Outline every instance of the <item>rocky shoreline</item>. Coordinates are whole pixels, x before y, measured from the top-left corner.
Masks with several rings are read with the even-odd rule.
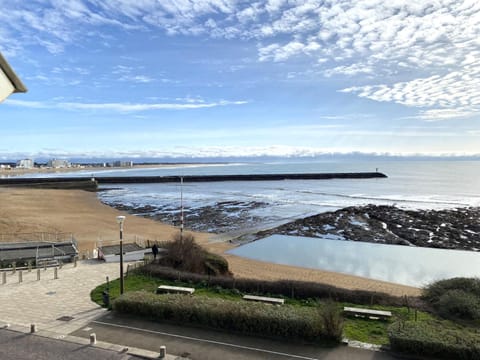
[[[224,234],[228,233],[233,234],[234,241],[240,243],[252,241],[276,234],[389,244],[475,251],[480,251],[480,207],[472,207],[441,210],[404,210],[394,206],[378,205],[354,206],[302,218],[265,230],[259,230],[276,220],[268,218],[268,210],[258,215],[252,215],[252,210],[268,209],[269,204],[253,201],[226,201],[195,208],[184,208],[185,227],[189,230]],[[160,207],[127,205],[119,203],[110,203],[109,205],[135,215],[178,226],[180,216],[178,206],[166,206]]]
[[[368,205],[359,207],[348,207],[337,211],[324,213],[296,220],[272,229],[257,233],[255,238],[262,238],[269,235],[276,234],[337,239],[387,244],[395,244],[436,248],[480,251],[480,208],[474,207],[443,210],[403,210],[393,206]]]
[[[193,231],[217,233],[225,233],[234,232],[239,229],[255,227],[266,220],[266,216],[260,216],[252,215],[250,211],[268,207],[267,203],[255,201],[224,201],[209,205],[194,208],[184,207],[184,222],[186,228]],[[129,212],[129,213],[176,226],[179,226],[180,212],[178,205],[154,206],[148,205],[140,206],[118,203],[108,203],[106,204],[120,210]]]

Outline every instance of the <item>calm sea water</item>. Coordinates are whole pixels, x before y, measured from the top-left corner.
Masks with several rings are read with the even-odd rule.
[[[477,277],[480,272],[480,253],[467,251],[424,248],[356,242],[327,239],[275,235],[238,247],[228,252],[232,254],[263,261],[338,272],[412,286],[421,287],[433,281],[453,277]]]

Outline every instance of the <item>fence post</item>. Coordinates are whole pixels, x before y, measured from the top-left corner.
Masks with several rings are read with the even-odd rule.
[[[160,350],[159,357],[160,359],[164,359],[166,356],[166,346],[160,346]]]
[[[23,281],[23,275],[21,269],[18,273],[19,281],[19,283],[22,283]]]
[[[4,270],[2,273],[2,284],[6,284],[6,273]]]
[[[74,259],[74,267],[77,267],[77,256],[75,256]]]
[[[54,270],[54,279],[58,279],[58,267],[55,267]]]
[[[37,281],[39,281],[41,276],[39,275],[41,274],[40,269],[37,269]]]
[[[12,265],[12,274],[15,274],[16,272],[16,262],[13,262]]]

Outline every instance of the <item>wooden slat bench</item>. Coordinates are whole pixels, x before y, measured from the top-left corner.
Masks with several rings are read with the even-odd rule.
[[[156,294],[161,294],[168,293],[187,294],[193,294],[195,290],[194,288],[180,287],[174,286],[162,285],[157,288]]]
[[[372,309],[358,308],[348,307],[344,307],[344,312],[346,315],[350,315],[354,316],[363,317],[374,319],[378,319],[385,320],[389,319],[392,315],[393,314],[389,311],[376,310]]]
[[[273,304],[277,304],[279,305],[284,304],[284,299],[278,298],[264,297],[260,296],[248,295],[244,295],[243,298],[244,300],[253,301],[263,302]]]

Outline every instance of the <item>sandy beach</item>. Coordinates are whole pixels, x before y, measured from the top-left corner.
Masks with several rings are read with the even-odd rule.
[[[77,239],[81,251],[91,251],[99,241],[116,241],[118,237],[118,226],[115,220],[116,216],[123,215],[127,217],[124,231],[125,241],[132,241],[136,238],[155,240],[170,240],[178,230],[172,226],[119,211],[101,203],[97,198],[95,193],[87,192],[80,190],[54,190],[11,188],[0,188],[0,240],[9,241],[18,234],[45,232],[50,233],[71,233]],[[231,271],[238,277],[243,277],[267,279],[287,279],[320,282],[350,289],[362,289],[388,293],[400,296],[406,295],[413,296],[419,295],[420,290],[416,288],[338,273],[275,264],[247,259],[225,254],[230,266]],[[209,242],[209,238],[212,234],[194,232],[196,240],[209,250],[220,254],[234,246],[227,243]]]

